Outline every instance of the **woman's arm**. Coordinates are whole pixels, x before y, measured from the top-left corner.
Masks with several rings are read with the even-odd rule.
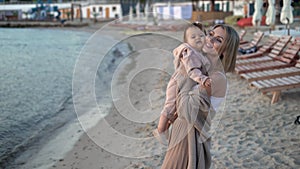
[[[179,91],[177,99],[177,107],[178,117],[186,119],[190,124],[194,124],[195,120],[196,120],[198,115],[202,116],[205,118],[210,108],[210,100],[205,89],[200,87],[200,91],[199,89],[192,89],[193,84],[195,84],[195,82],[189,78],[187,78],[183,81],[179,80],[178,83]]]

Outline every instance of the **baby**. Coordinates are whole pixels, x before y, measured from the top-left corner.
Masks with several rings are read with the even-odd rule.
[[[202,49],[205,43],[205,35],[204,30],[202,24],[198,23],[193,23],[186,28],[184,32],[184,43],[177,47],[173,52],[175,58],[174,61],[175,71],[170,80],[167,87],[166,94],[166,99],[163,110],[162,110],[157,129],[154,133],[155,136],[157,136],[161,143],[167,145],[167,133],[170,123],[174,122],[177,117],[176,110],[176,96],[177,92],[176,75],[178,74],[178,70],[181,62],[183,65],[189,77],[198,83],[210,88],[211,83],[211,79],[207,75],[207,73],[210,68],[210,62],[207,57],[203,56],[203,51]]]

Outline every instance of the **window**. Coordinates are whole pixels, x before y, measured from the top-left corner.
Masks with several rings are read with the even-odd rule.
[[[96,8],[94,6],[93,8],[93,12],[96,12]]]
[[[99,7],[99,12],[102,12],[103,10],[103,8],[101,7]]]
[[[113,13],[114,12],[116,11],[116,7],[114,5],[112,8]]]

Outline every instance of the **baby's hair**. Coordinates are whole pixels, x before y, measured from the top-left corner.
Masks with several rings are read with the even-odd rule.
[[[187,42],[186,35],[186,33],[189,28],[196,27],[200,29],[200,30],[204,32],[205,36],[206,34],[206,32],[202,23],[195,21],[197,22],[194,22],[190,24],[188,24],[184,31],[184,35],[183,38],[184,42]]]

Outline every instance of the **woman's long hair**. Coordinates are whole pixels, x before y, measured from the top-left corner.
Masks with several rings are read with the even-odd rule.
[[[236,60],[237,53],[239,45],[239,40],[240,42],[239,36],[235,29],[227,25],[222,25],[218,24],[214,26],[213,25],[213,29],[220,27],[224,30],[225,30],[225,36],[226,36],[222,46],[220,48],[218,52],[219,55],[223,65],[225,73],[226,72],[230,72],[234,71]]]

